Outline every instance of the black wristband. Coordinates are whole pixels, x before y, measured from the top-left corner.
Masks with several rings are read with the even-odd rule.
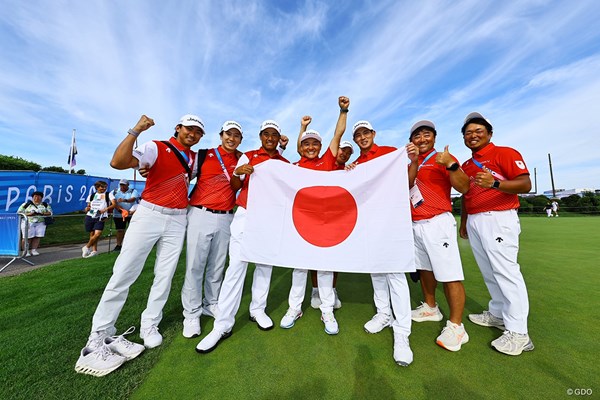
[[[460,166],[457,162],[453,163],[450,167],[446,167],[446,169],[450,171],[454,171],[458,170]]]
[[[349,111],[349,109],[347,108],[340,108],[340,112],[343,113],[348,113]]]
[[[493,182],[492,188],[497,189],[499,189],[500,183],[500,181],[498,180],[494,180],[494,184]]]

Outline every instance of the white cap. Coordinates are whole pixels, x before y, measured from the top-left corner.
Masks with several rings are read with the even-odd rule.
[[[354,152],[352,143],[348,141],[342,141],[339,146],[339,149],[346,148],[350,148],[351,150],[351,155]]]
[[[353,135],[355,134],[358,129],[362,127],[367,128],[367,129],[372,131],[374,130],[370,123],[369,122],[365,120],[361,120],[361,121],[356,122],[353,127]]]
[[[187,114],[180,118],[179,124],[187,127],[192,126],[196,126],[200,128],[205,133],[205,129],[204,124],[200,117],[197,116],[192,114]]]
[[[129,185],[129,181],[126,179],[121,179],[119,182],[119,184]]]
[[[231,129],[236,129],[241,133],[239,134],[243,134],[243,131],[241,125],[235,121],[231,120],[232,121],[226,121],[222,126],[221,130],[223,131],[227,131]]]
[[[436,130],[435,126],[433,122],[428,120],[421,120],[414,123],[410,130],[410,137],[418,128],[423,127],[428,127],[434,129],[432,130]]]
[[[301,142],[307,139],[308,139],[312,138],[317,140],[322,143],[322,139],[319,133],[315,130],[309,129],[304,132],[301,138]]]
[[[481,119],[485,120],[491,127],[492,125],[491,121],[486,118],[481,114],[478,112],[471,112],[466,116],[464,121],[464,125],[466,125],[468,124],[470,120],[478,118]]]
[[[264,121],[263,121],[260,127],[260,132],[261,132],[268,128],[272,128],[276,130],[279,134],[281,134],[281,130],[278,123],[273,120],[266,120]]]

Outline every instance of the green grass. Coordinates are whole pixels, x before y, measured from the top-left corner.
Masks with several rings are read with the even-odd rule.
[[[458,354],[446,351],[433,343],[444,323],[415,323],[410,338],[416,361],[408,368],[397,367],[392,358],[392,332],[388,329],[377,335],[366,334],[361,326],[373,315],[372,290],[368,275],[340,274],[337,288],[344,306],[335,313],[341,328],[338,336],[324,334],[319,312],[306,306],[304,315],[291,330],[260,331],[248,319],[250,267],[243,298],[233,335],[210,354],[200,355],[193,350],[199,339],[188,340],[181,336],[181,308],[179,296],[183,278],[183,259],[176,274],[161,326],[165,341],[161,347],[144,352],[141,356],[106,377],[96,378],[75,373],[73,369],[79,351],[86,341],[93,312],[111,272],[115,254],[105,254],[92,259],[67,261],[18,276],[0,278],[0,364],[0,399],[7,399],[201,399],[410,398],[564,398],[569,388],[591,388],[598,393],[597,334],[600,305],[597,295],[600,218],[545,219],[524,217],[522,223],[520,261],[529,291],[530,307],[529,327],[536,349],[517,358],[495,352],[488,344],[501,332],[464,322],[471,339]],[[467,296],[466,313],[479,312],[486,307],[489,297],[466,241],[461,241]],[[117,325],[120,332],[132,325],[138,325],[152,279],[152,256],[140,278],[132,288]],[[268,311],[277,325],[287,308],[287,296],[291,280],[290,270],[275,268],[273,275]],[[420,300],[420,288],[411,282],[411,296],[415,306]],[[202,318],[203,337],[212,327],[212,319]],[[449,314],[440,286],[438,297],[443,314]]]
[[[44,247],[63,244],[67,244],[85,242],[89,239],[89,233],[85,232],[84,222],[85,214],[79,212],[78,214],[54,215],[55,220],[54,224],[47,226],[45,236],[40,243],[40,247]],[[111,218],[106,221],[102,236],[105,237],[116,235],[116,230]]]

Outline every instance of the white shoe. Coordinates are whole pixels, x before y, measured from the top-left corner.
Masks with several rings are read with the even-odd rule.
[[[373,316],[371,320],[367,322],[364,326],[365,331],[373,334],[377,333],[381,331],[385,328],[391,326],[392,322],[391,315],[386,314],[382,313],[378,313]]]
[[[488,327],[495,327],[501,330],[505,330],[505,325],[504,327],[503,319],[495,316],[485,309],[481,314],[469,314],[468,316],[469,320],[478,325]]]
[[[202,313],[202,315],[204,315],[214,318],[215,320],[218,314],[218,306],[215,302],[215,304],[211,304],[209,305],[203,306]]]
[[[303,314],[301,310],[294,310],[292,309],[290,307],[284,316],[281,320],[280,325],[281,328],[288,329],[293,327],[295,323],[295,322],[298,318],[302,317]]]
[[[436,302],[435,307],[430,307],[426,302],[421,302],[421,305],[416,308],[416,309],[411,311],[411,319],[416,322],[435,321],[440,321],[443,319],[443,315],[442,315]]]
[[[319,308],[322,303],[319,294],[318,288],[314,288],[313,286],[311,294],[311,307],[314,309],[319,309]]]
[[[36,256],[38,256],[40,254],[36,249],[32,249],[31,251],[31,255]]]
[[[140,336],[144,341],[144,346],[149,349],[157,347],[161,345],[163,340],[162,336],[159,332],[158,327],[154,325],[147,328],[140,328]]]
[[[250,319],[252,322],[256,322],[260,330],[269,330],[273,328],[273,323],[270,317],[264,312],[260,312],[255,315],[250,314]]]
[[[75,371],[79,373],[86,374],[98,377],[104,376],[120,367],[126,360],[126,358],[114,353],[107,346],[103,345],[95,349],[91,349],[85,346],[81,351],[80,356],[75,365]]]
[[[198,318],[185,318],[183,322],[183,336],[186,338],[192,338],[197,337],[201,334],[200,319]]]
[[[89,254],[90,253],[90,249],[86,246],[83,246],[82,249],[82,258],[86,258]]]
[[[413,353],[410,347],[408,336],[398,333],[394,333],[394,349],[393,356],[395,361],[398,365],[406,367],[412,363],[413,359]]]
[[[531,351],[535,348],[531,340],[527,334],[522,334],[506,330],[499,338],[491,342],[491,344],[496,350],[505,354],[515,356],[520,355],[524,351]]]
[[[100,331],[91,332],[86,343],[86,347],[92,350],[94,350],[100,347],[104,344],[104,339],[107,337],[112,336],[116,334],[116,328],[111,327],[104,330]]]
[[[213,329],[204,339],[200,341],[196,347],[196,351],[199,353],[208,353],[214,350],[221,341],[231,336],[231,331],[227,332],[221,332]]]
[[[462,345],[469,341],[469,337],[464,328],[464,324],[457,325],[448,320],[440,335],[437,337],[436,342],[438,345],[450,351],[454,351],[455,352],[460,350]]]
[[[27,251],[25,255],[25,257],[30,257],[31,256],[31,252],[29,251]]]
[[[342,304],[338,296],[336,288],[333,288],[334,294],[335,296],[334,307],[332,308],[336,309],[340,309],[342,306]]]
[[[127,360],[131,360],[135,358],[141,354],[145,349],[143,345],[136,343],[130,341],[124,338],[124,336],[133,333],[136,327],[132,326],[122,334],[118,336],[108,336],[104,338],[104,344],[114,353],[126,358]]]
[[[325,326],[325,332],[330,335],[334,335],[339,333],[339,327],[336,319],[333,312],[325,312],[327,313],[322,313],[321,319],[323,322]]]
[[[86,256],[84,257],[86,258],[90,258],[96,256],[98,254],[97,251],[92,251]]]

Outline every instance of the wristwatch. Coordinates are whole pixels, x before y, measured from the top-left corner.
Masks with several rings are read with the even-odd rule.
[[[453,163],[450,167],[446,167],[447,170],[451,171],[455,171],[459,169],[460,165],[457,162]]]
[[[498,189],[499,189],[500,183],[500,181],[498,180],[494,180],[494,182],[491,188]]]

